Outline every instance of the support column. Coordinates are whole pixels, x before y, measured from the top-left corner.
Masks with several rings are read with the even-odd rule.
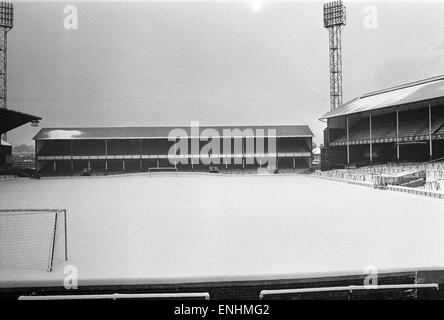
[[[40,172],[40,168],[39,153],[40,149],[39,146],[41,142],[37,140],[35,142],[35,153],[34,155],[36,170],[38,174]]]
[[[175,142],[174,147],[174,168],[178,169],[177,168],[177,147]]]
[[[73,153],[73,140],[70,140],[70,150],[71,166],[71,170],[72,174],[74,172],[74,168]]]
[[[109,171],[108,170],[108,163],[107,159],[108,151],[107,142],[109,141],[105,140],[104,139],[105,147],[105,172]]]
[[[370,139],[369,144],[370,142],[369,146],[370,154],[370,161],[371,163],[373,159],[372,150],[372,116],[370,112],[369,119],[369,131]]]
[[[142,159],[142,141],[143,140],[139,139],[139,147],[140,163],[139,169],[142,173],[143,170]]]
[[[245,169],[246,153],[246,139],[248,138],[241,138],[242,146],[242,169],[243,173],[245,173]]]
[[[347,164],[351,163],[350,162],[350,153],[349,136],[349,118],[350,117],[346,116],[346,133],[347,143],[346,141],[347,149]]]
[[[293,156],[293,172],[295,172],[295,159]]]
[[[432,160],[433,156],[432,138],[432,117],[431,107],[430,103],[428,107],[429,113],[429,152],[430,160]]]
[[[56,162],[54,159],[53,164],[53,171],[55,174],[56,170]]]
[[[396,143],[397,155],[397,161],[401,160],[400,159],[399,141],[399,111],[397,108],[396,113],[396,139],[397,145]]]
[[[125,161],[126,160],[122,159],[122,167],[124,173],[125,171]]]

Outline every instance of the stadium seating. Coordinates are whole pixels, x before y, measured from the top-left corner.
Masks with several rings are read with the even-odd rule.
[[[433,118],[433,120],[431,124],[431,130],[432,134],[436,133],[436,132],[444,123],[444,118],[442,115],[441,117]],[[428,124],[427,124],[423,126],[422,131],[421,129],[418,133],[418,135],[425,135],[429,134],[429,128]]]
[[[282,138],[284,139],[278,139],[277,145],[277,149],[279,153],[293,153],[306,152],[310,152],[310,148],[301,141],[296,140],[292,139],[288,139]]]
[[[444,133],[444,124],[443,122],[440,127],[434,132],[434,134],[438,134],[443,135]],[[442,121],[444,122],[444,120]]]
[[[381,124],[377,124],[373,127],[372,128],[372,136],[374,140],[381,139],[393,138],[396,137],[396,126],[393,124],[388,123],[385,123]]]
[[[414,120],[402,122],[400,122],[399,129],[399,135],[402,137],[416,136],[420,134],[423,130],[428,128],[428,125],[429,124],[425,123],[424,119],[419,119],[421,120]]]
[[[426,118],[415,118],[413,116],[404,120],[399,122],[399,137],[402,138],[429,135],[429,124]],[[386,139],[392,139],[396,138],[396,122],[390,118],[384,118],[384,116],[374,117],[372,124],[372,141],[378,141]],[[362,118],[350,127],[349,134],[349,141],[353,143],[369,143],[364,141],[370,139],[369,118]],[[431,129],[432,134],[444,134],[444,115],[438,115],[432,118]],[[335,139],[332,143],[345,143],[347,139],[346,133]]]
[[[389,119],[380,119],[376,118],[372,124],[372,140],[385,139],[385,138],[396,137],[396,128],[395,123]],[[369,120],[368,118],[363,118],[351,127],[349,131],[349,140],[352,142],[357,142],[370,139]],[[342,143],[347,141],[346,135],[342,135],[333,141],[335,143]]]
[[[358,181],[372,186],[375,183],[374,176],[383,174],[392,175],[412,170],[426,170],[426,185],[420,188],[428,190],[443,192],[444,190],[444,161],[439,161],[437,162],[433,162],[419,163],[415,162],[393,163],[369,166],[353,169],[339,169],[321,172],[317,172],[317,174],[326,177],[354,181]]]

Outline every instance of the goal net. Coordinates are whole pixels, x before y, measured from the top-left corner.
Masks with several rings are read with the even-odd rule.
[[[169,175],[173,174],[174,175],[178,175],[178,171],[179,172],[177,167],[152,167],[148,169],[148,172],[149,176],[156,175]]]
[[[0,211],[0,269],[29,270],[42,270],[51,271],[61,262],[67,260],[67,253],[66,210],[46,209],[4,209]]]

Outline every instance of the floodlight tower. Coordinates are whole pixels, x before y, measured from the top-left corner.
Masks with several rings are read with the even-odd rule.
[[[331,110],[335,109],[342,106],[343,99],[342,94],[342,58],[341,35],[341,31],[346,22],[346,11],[341,0],[324,4],[323,9],[323,13],[324,27],[328,29],[329,33],[330,72],[330,106]]]
[[[13,4],[8,2],[1,2],[0,5],[0,108],[7,108],[7,33],[12,29],[13,25]],[[3,136],[3,138],[6,142],[7,137],[6,132]]]

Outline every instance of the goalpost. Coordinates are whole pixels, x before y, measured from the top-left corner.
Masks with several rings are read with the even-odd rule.
[[[173,174],[177,176],[179,172],[177,167],[150,167],[152,168],[148,168],[148,175],[151,176],[155,174]]]
[[[0,209],[0,269],[45,270],[51,272],[61,262],[67,260],[67,218],[65,209]]]

